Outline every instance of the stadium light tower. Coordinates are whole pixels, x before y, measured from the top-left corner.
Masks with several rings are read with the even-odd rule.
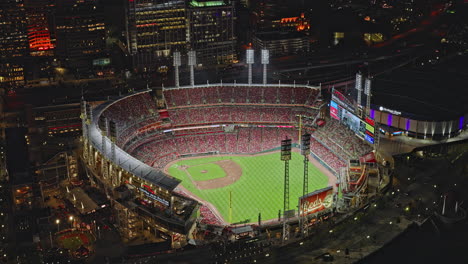
[[[191,86],[194,86],[194,67],[196,64],[196,52],[192,50],[188,52],[188,64],[190,68],[190,82]]]
[[[261,62],[263,65],[263,83],[264,85],[267,84],[267,66],[269,63],[269,50],[265,49],[262,49],[261,52]]]
[[[173,54],[173,60],[174,58],[173,65],[175,68],[175,86],[178,87],[180,86],[179,79],[179,68],[181,65],[181,55],[179,51],[175,51]]]
[[[293,140],[285,138],[287,139],[281,141],[281,160],[285,162],[284,183],[284,195],[283,218],[283,243],[287,240],[289,239],[289,227],[287,223],[288,218],[290,213],[289,208],[289,160],[291,160],[291,141]]]
[[[252,65],[254,62],[254,50],[252,49],[247,49],[246,52],[246,62],[248,65],[248,84],[252,84]]]
[[[366,116],[369,116],[370,114],[370,110],[371,92],[371,82],[372,82],[370,77],[365,79],[364,93],[366,96],[366,111],[365,109]]]
[[[304,157],[304,165],[303,186],[303,192],[302,196],[305,196],[308,192],[308,157],[310,153],[310,143],[311,135],[307,133],[303,135],[302,134],[301,147],[301,153]],[[306,235],[307,230],[306,225],[307,221],[307,217],[305,213],[305,208],[299,208],[299,217],[301,224],[302,235]],[[302,218],[301,216],[301,211],[303,214]]]
[[[355,88],[357,91],[357,103],[358,107],[362,107],[361,102],[362,82],[362,75],[361,73],[357,73],[356,75],[355,82]]]

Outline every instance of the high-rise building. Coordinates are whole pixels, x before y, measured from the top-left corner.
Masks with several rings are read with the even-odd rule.
[[[55,4],[50,0],[25,0],[25,7],[27,19],[27,30],[29,45],[29,51],[32,56],[48,56],[53,55],[53,50],[55,47],[52,41],[51,30],[51,9]]]
[[[251,2],[253,19],[252,28],[256,31],[267,31],[272,30],[273,21],[283,18],[286,18],[296,16],[302,12],[301,8],[302,5],[300,0],[256,0]]]
[[[184,0],[129,0],[127,7],[127,39],[129,51],[132,54],[134,67],[139,71],[148,71],[157,70],[159,66],[168,66],[172,64],[170,57],[173,51],[177,50],[182,51],[186,49],[186,9]]]
[[[253,45],[254,49],[265,49],[269,50],[271,57],[275,57],[298,54],[304,54],[310,51],[310,42],[308,36],[301,32],[287,32],[273,31],[271,32],[260,32],[256,33],[252,38]]]
[[[11,58],[7,60],[12,62],[7,62],[6,58],[0,61],[0,88],[4,88],[7,89],[7,92],[10,93],[18,86],[24,84],[25,78],[24,68],[24,64],[23,60],[20,60],[16,58]]]
[[[234,33],[235,12],[233,2],[225,0],[212,1],[200,0],[192,0],[188,2],[187,17],[187,38],[190,48],[197,52],[197,62],[204,65],[231,64],[237,60],[235,49],[236,37]]]
[[[0,88],[5,88],[10,93],[15,87],[24,83],[24,57],[28,51],[28,41],[26,27],[26,21],[24,3],[22,0],[2,0],[0,3]]]
[[[0,3],[0,57],[4,58],[21,57],[27,54],[27,45],[26,20],[24,4],[23,0],[2,0]]]
[[[67,1],[57,1],[55,20],[56,32],[56,55],[60,62],[61,66],[82,72],[92,68],[92,61],[98,57],[103,56],[105,51],[105,30],[103,8],[99,5],[99,1],[95,0],[71,0]]]

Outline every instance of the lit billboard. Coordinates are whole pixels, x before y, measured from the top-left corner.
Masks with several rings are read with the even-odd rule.
[[[367,123],[364,125],[367,127],[365,127],[367,131],[371,132],[373,135],[375,133],[374,128],[374,127]]]
[[[348,111],[354,112],[354,105],[347,97],[337,90],[333,88],[332,93],[332,100],[336,102],[343,107],[348,109]]]
[[[367,141],[372,144],[374,144],[374,137],[371,136],[367,134],[365,134],[365,137],[364,137],[366,141]]]
[[[365,120],[365,132],[364,139],[369,142],[369,143],[374,144],[375,131],[374,124],[375,126],[375,121],[372,119],[368,117],[366,117]]]
[[[339,107],[337,103],[333,101],[331,101],[330,104],[330,113],[331,117],[335,119],[340,120],[339,115]]]
[[[333,188],[331,186],[318,190],[299,198],[299,204],[300,212],[301,216],[307,215],[314,214],[327,209],[331,209],[333,205],[334,199],[334,195]]]
[[[350,111],[333,101],[331,101],[330,104],[330,116],[335,119],[340,121],[345,125],[352,130],[357,134],[363,138],[365,133],[366,133],[366,123]]]
[[[355,115],[354,107],[350,100],[347,99],[345,95],[334,89],[332,91],[332,99],[330,102],[330,116],[335,119],[339,121],[353,131],[361,138],[374,145],[375,124],[374,120],[370,118],[366,117],[364,120]]]

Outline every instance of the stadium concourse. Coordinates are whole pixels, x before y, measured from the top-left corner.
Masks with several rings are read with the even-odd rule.
[[[327,112],[326,103],[321,100],[319,87],[288,85],[272,85],[218,84],[164,89],[161,94],[150,90],[129,95],[118,99],[108,104],[102,111],[99,118],[115,123],[118,132],[115,141],[116,147],[129,155],[161,172],[168,163],[183,157],[204,154],[250,154],[268,151],[279,147],[281,140],[287,138],[292,139],[293,144],[298,144],[298,115],[305,116],[304,130],[312,133],[311,148],[314,157],[336,176],[342,167],[346,167],[350,159],[356,159],[371,151],[371,147],[356,137],[354,133],[336,121],[325,117]],[[201,206],[201,214],[204,223],[216,224],[220,222],[206,206]],[[323,119],[326,124],[319,127],[312,120]],[[99,124],[101,131],[107,131],[105,127]]]

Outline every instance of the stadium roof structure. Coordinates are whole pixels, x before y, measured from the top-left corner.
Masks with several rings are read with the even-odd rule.
[[[468,55],[461,56],[456,54],[456,56],[437,64],[423,67],[405,67],[373,78],[372,87],[372,108],[376,110],[381,106],[402,112],[404,116],[415,119],[421,120],[440,121],[449,119],[458,118],[468,113],[468,92],[466,91],[468,86],[468,66],[466,63]]]
[[[91,144],[110,160],[123,169],[151,183],[171,191],[176,188],[180,181],[144,163],[130,155],[116,145],[115,148],[115,160],[112,160],[111,146],[111,142],[109,138],[105,136],[105,145],[106,143],[105,153],[103,153],[102,145],[102,137],[101,130],[98,125],[99,118],[106,108],[124,98],[125,97],[120,97],[115,100],[106,102],[97,106],[93,110],[93,119],[90,125],[88,134]],[[145,91],[133,94],[134,95],[150,92],[152,90],[145,90]]]

